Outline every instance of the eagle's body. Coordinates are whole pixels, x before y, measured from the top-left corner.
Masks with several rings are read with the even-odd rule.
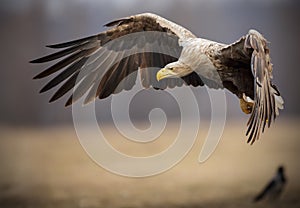
[[[266,123],[268,127],[283,107],[283,101],[276,87],[272,83],[272,66],[270,62],[269,51],[265,38],[255,30],[250,30],[248,34],[232,44],[228,45],[196,37],[193,33],[183,27],[157,15],[149,13],[144,13],[116,20],[105,25],[112,28],[93,36],[64,43],[48,46],[52,48],[65,48],[61,51],[32,61],[32,63],[38,63],[47,62],[67,56],[35,77],[42,78],[50,75],[62,69],[65,69],[50,81],[40,92],[46,91],[65,81],[49,101],[57,100],[73,88],[74,90],[66,105],[70,105],[88,92],[85,102],[90,102],[97,97],[101,99],[124,90],[130,90],[135,83],[136,75],[130,80],[125,79],[132,73],[140,70],[140,77],[145,88],[165,89],[184,85],[201,86],[206,85],[211,88],[219,89],[226,88],[239,98],[243,112],[252,113],[248,123],[249,142],[253,143],[264,130]],[[152,67],[164,68],[159,70]]]

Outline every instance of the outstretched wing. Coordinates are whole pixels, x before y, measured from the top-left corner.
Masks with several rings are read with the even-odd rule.
[[[167,64],[177,60],[181,52],[182,48],[179,44],[180,40],[188,38],[195,37],[191,32],[184,28],[159,16],[149,13],[145,13],[116,20],[105,25],[112,28],[96,35],[68,42],[47,46],[56,49],[63,49],[60,51],[32,61],[30,63],[42,63],[62,59],[33,78],[38,79],[46,77],[59,73],[43,87],[40,92],[45,92],[61,84],[60,88],[58,89],[50,100],[50,102],[54,101],[60,98],[73,89],[73,91],[65,106],[70,105],[88,92],[84,102],[87,103],[93,100],[97,97],[101,99],[124,90],[129,90],[134,86],[137,75],[137,70],[140,69],[140,73],[143,86],[147,88],[152,86],[156,89],[164,89],[168,87],[182,86],[184,84],[196,86],[204,84],[195,72],[181,79],[166,79],[159,82],[155,78],[156,72]]]
[[[248,128],[246,134],[248,138],[247,142],[253,144],[254,141],[259,139],[260,133],[264,131],[266,125],[270,126],[272,122],[279,113],[279,109],[283,109],[283,101],[278,90],[275,85],[272,84],[272,65],[270,61],[270,57],[269,50],[266,39],[258,32],[254,30],[250,30],[249,33],[241,38],[236,42],[223,48],[220,54],[217,58],[217,60],[221,60],[221,65],[224,66],[224,70],[219,71],[224,86],[241,99],[244,99],[245,94],[247,99],[245,101],[249,102],[253,101],[252,112],[247,124]]]
[[[261,132],[263,132],[267,123],[269,128],[271,124],[279,114],[279,109],[283,109],[283,100],[276,86],[272,84],[272,64],[270,60],[269,48],[268,48],[266,39],[259,33],[254,30],[250,30],[246,37],[244,46],[245,50],[252,49],[251,63],[251,67],[254,78],[254,104],[253,108],[252,113],[247,124],[248,128],[246,135],[249,135],[247,142],[251,142],[252,145],[256,139],[258,140]]]

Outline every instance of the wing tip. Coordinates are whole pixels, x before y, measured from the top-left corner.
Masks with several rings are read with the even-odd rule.
[[[49,100],[49,101],[47,102],[52,103],[56,101],[63,96],[57,96],[57,94],[54,94]],[[64,106],[64,107],[68,107],[72,105],[73,104],[72,99],[72,95],[67,101]]]
[[[44,63],[43,58],[36,58],[38,59],[30,60],[29,63],[34,64],[39,63],[43,63],[43,61]]]
[[[67,108],[71,106],[73,104],[71,103],[65,103],[64,107]]]
[[[61,45],[63,44],[52,44],[50,45],[46,45],[47,48],[57,49],[62,48]]]
[[[35,79],[40,79],[46,77],[43,75],[43,71],[42,73],[40,73],[34,76],[32,79],[37,80]]]
[[[41,94],[45,92],[49,90],[45,90],[47,89],[44,87],[38,92]]]
[[[33,80],[40,79],[39,73],[38,75],[36,75],[32,78]]]
[[[52,96],[49,101],[49,103],[52,103],[58,99],[54,97],[56,96]]]
[[[105,27],[110,27],[117,26],[128,23],[129,22],[132,20],[132,17],[126,17],[128,18],[123,18],[111,21],[103,25]]]
[[[73,103],[73,95],[71,95],[67,101],[64,106],[67,107],[71,106]]]

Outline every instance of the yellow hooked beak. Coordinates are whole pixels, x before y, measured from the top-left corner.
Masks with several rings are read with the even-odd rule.
[[[163,68],[157,72],[156,77],[157,81],[159,81],[165,78],[172,77],[176,76],[176,72],[175,74],[173,71],[166,68]]]

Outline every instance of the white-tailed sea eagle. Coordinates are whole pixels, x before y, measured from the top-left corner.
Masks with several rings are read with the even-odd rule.
[[[251,30],[244,36],[234,43],[229,45],[195,37],[193,33],[183,27],[152,13],[144,13],[112,21],[104,26],[111,28],[96,35],[68,42],[48,46],[48,47],[62,50],[53,54],[31,61],[31,63],[43,63],[62,58],[62,59],[33,78],[37,79],[44,78],[57,72],[62,71],[57,75],[41,89],[41,93],[63,83],[50,100],[50,102],[57,100],[71,90],[75,89],[65,105],[70,105],[88,92],[84,102],[92,101],[97,97],[101,99],[123,90],[130,90],[135,83],[136,75],[133,80],[122,82],[127,76],[139,70],[141,77],[142,83],[145,88],[152,87],[156,89],[186,85],[199,86],[206,85],[213,88],[226,88],[240,99],[240,105],[243,112],[251,115],[247,124],[248,142],[252,143],[259,138],[260,133],[264,131],[266,124],[268,128],[279,113],[279,109],[283,109],[283,101],[277,88],[272,82],[272,66],[266,39],[257,31]],[[135,48],[137,52],[126,55],[126,51]],[[164,52],[156,52],[160,48]],[[129,38],[121,39],[129,35]],[[148,33],[152,34],[146,38]],[[167,52],[172,52],[170,56]]]

